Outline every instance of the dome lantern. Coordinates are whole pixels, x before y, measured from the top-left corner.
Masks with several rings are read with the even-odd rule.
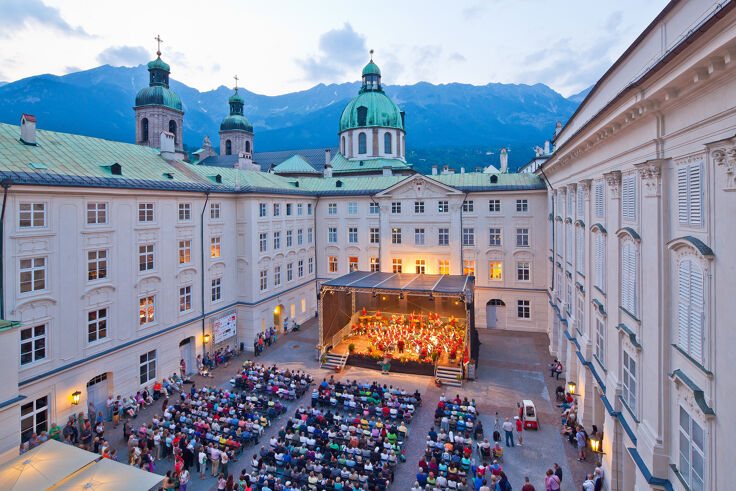
[[[374,51],[371,48],[370,53],[371,57],[369,63],[363,68],[362,75],[362,81],[363,83],[361,91],[382,91],[381,84],[381,72],[378,66],[373,61],[372,56]]]

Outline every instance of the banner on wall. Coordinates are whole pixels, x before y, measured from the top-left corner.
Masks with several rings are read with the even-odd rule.
[[[212,320],[212,327],[214,344],[217,344],[236,335],[237,331],[237,324],[236,311],[232,310]]]

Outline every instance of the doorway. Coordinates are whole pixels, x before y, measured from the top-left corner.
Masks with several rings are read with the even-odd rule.
[[[492,329],[504,329],[506,322],[506,307],[504,302],[499,299],[490,299],[486,305],[486,310],[487,328]]]
[[[274,308],[274,313],[273,317],[274,327],[277,329],[282,329],[283,327],[285,309],[284,305],[280,304]]]
[[[194,337],[188,337],[181,341],[179,345],[180,353],[180,360],[184,360],[186,367],[186,374],[188,375],[194,373],[196,369],[195,358],[195,346]]]
[[[107,373],[103,373],[89,380],[86,386],[88,403],[92,402],[97,410],[98,411],[102,410],[104,412],[106,408],[106,404],[109,393],[109,385]]]

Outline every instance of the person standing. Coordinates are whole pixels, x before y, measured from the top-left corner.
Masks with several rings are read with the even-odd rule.
[[[557,477],[558,479],[558,483],[562,484],[561,483],[563,478],[563,472],[561,468],[558,463],[555,462],[553,465],[554,473]]]
[[[502,427],[505,433],[505,442],[507,447],[514,447],[514,438],[513,434],[514,426],[510,421],[511,420],[507,417],[503,423]]]
[[[582,461],[586,460],[585,452],[586,440],[586,435],[581,425],[578,425],[577,432],[575,436],[579,453],[578,461]]]
[[[521,419],[517,416],[515,419],[516,428],[518,435],[518,445],[522,447],[523,439],[522,433],[523,431],[523,423]]]
[[[206,468],[207,462],[207,455],[205,451],[205,447],[200,445],[198,456],[198,466],[201,480],[205,479]]]
[[[189,471],[185,468],[180,474],[179,477],[179,491],[186,491],[187,487],[190,477]]]
[[[113,420],[113,408],[115,400],[112,395],[109,395],[106,402],[106,415],[105,419],[109,422]]]
[[[560,485],[560,481],[556,474],[554,473],[552,469],[548,469],[546,473],[545,481],[546,491],[558,491],[561,489]]]
[[[521,491],[535,491],[535,490],[534,486],[530,483],[530,479],[527,475],[527,477],[525,477],[525,484],[522,486]]]
[[[218,448],[210,444],[210,447],[209,451],[210,455],[210,459],[212,463],[212,476],[217,478],[220,462],[220,452]]]

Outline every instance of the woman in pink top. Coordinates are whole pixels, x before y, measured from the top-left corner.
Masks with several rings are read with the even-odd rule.
[[[545,479],[546,491],[556,491],[560,490],[560,481],[557,475],[555,475],[551,468],[547,470]]]

